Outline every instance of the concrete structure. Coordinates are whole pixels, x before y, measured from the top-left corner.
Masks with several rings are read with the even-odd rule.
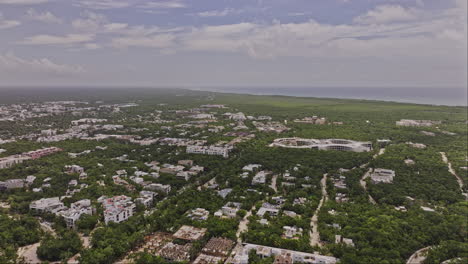
[[[218,238],[212,237],[208,242],[202,250],[202,252],[208,255],[224,257],[228,256],[229,253],[234,244],[235,243],[231,240],[223,238]]]
[[[241,204],[240,203],[232,202],[228,202],[218,211],[214,214],[215,216],[222,217],[234,218],[237,216],[237,212],[240,210],[241,206]]]
[[[295,226],[291,227],[292,226],[283,226],[283,237],[287,239],[297,239],[301,236],[302,236],[303,229]]]
[[[299,123],[315,124],[319,124],[321,125],[326,124],[326,118],[324,117],[313,116],[311,117],[305,117],[301,119],[295,119],[294,122]]]
[[[143,188],[146,190],[158,191],[163,193],[167,195],[171,190],[171,186],[169,185],[157,184],[153,183],[146,186]]]
[[[124,195],[119,196],[115,196],[111,198],[108,198],[104,196],[101,197],[97,200],[103,205],[104,211],[104,219],[106,224],[112,222],[119,223],[125,221],[134,214],[136,206],[132,201],[131,198]]]
[[[264,171],[260,171],[253,177],[252,181],[252,185],[265,184],[266,182],[266,176],[271,173]]]
[[[227,158],[229,157],[229,153],[232,148],[232,147],[211,146],[199,146],[189,145],[191,146],[187,146],[186,151],[187,153],[194,154],[198,154],[215,155],[224,156],[222,157]]]
[[[153,206],[155,197],[157,196],[157,193],[151,191],[147,191],[143,190],[144,191],[140,191],[140,197],[136,199],[136,202],[139,203],[148,208],[149,207]]]
[[[37,150],[24,153],[22,155],[29,157],[32,159],[36,159],[62,151],[62,149],[55,147],[48,147],[50,148],[45,148]]]
[[[334,257],[308,253],[290,250],[270,247],[253,244],[244,243],[234,256],[228,263],[239,264],[249,264],[249,252],[253,250],[261,258],[265,258],[273,256],[276,257],[281,256],[291,262],[285,262],[280,264],[293,263],[316,264],[335,264],[340,260]]]
[[[63,217],[65,221],[68,228],[75,228],[77,222],[83,214],[93,215],[93,210],[91,206],[91,201],[88,199],[84,199],[71,204],[71,208],[58,212],[57,214]]]
[[[199,221],[203,221],[208,219],[210,212],[207,210],[203,208],[195,208],[197,209],[190,210],[187,215],[187,216],[193,220]]]
[[[396,125],[399,126],[406,126],[425,127],[429,127],[435,125],[441,124],[441,121],[423,120],[417,120],[403,119],[399,120],[401,121],[396,121]]]
[[[350,140],[340,139],[313,139],[291,138],[278,138],[280,139],[275,139],[273,143],[268,146],[273,147],[283,147],[288,148],[307,149],[330,150],[346,151],[361,152],[368,152],[372,150],[372,142],[363,142]]]
[[[39,200],[31,202],[29,208],[35,212],[40,213],[56,213],[63,210],[67,209],[64,205],[60,200],[59,197],[54,197],[52,198],[43,198]]]
[[[159,250],[158,255],[166,260],[166,261],[171,262],[188,262],[190,259],[190,252],[192,248],[192,244],[188,243],[184,245],[179,245],[171,242],[169,243],[168,243]]]
[[[376,168],[370,175],[372,183],[376,184],[379,183],[392,183],[395,176],[395,171],[386,169]]]
[[[3,157],[5,158],[0,158],[0,169],[8,168],[13,166],[14,165],[19,164],[27,160],[31,159],[30,157],[19,155],[12,155],[14,156]]]
[[[174,233],[173,237],[176,238],[189,241],[195,241],[199,240],[204,237],[205,233],[206,235],[207,229],[205,228],[197,228],[192,226],[184,225],[175,233]]]

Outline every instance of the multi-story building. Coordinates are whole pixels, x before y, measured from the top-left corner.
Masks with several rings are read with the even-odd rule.
[[[32,211],[39,213],[46,213],[44,212],[52,213],[56,213],[63,210],[67,209],[62,202],[61,202],[59,197],[54,197],[52,198],[43,198],[39,200],[31,202],[30,206],[29,206]]]
[[[64,219],[68,228],[75,228],[77,222],[83,214],[93,215],[93,210],[91,206],[91,201],[88,199],[84,199],[71,204],[71,206],[69,209],[58,212],[58,215],[62,216]]]
[[[346,151],[361,152],[368,152],[372,150],[372,142],[364,142],[342,139],[313,139],[291,138],[278,138],[280,139],[275,139],[273,143],[268,146],[273,147],[283,147],[288,148],[307,149],[330,150]]]
[[[104,210],[104,215],[105,223],[113,222],[118,223],[125,221],[134,214],[136,207],[131,198],[124,195],[119,196],[115,196],[111,198],[106,198],[108,197],[103,196],[98,199],[98,202],[102,203]]]
[[[171,186],[169,185],[165,185],[157,183],[152,183],[154,184],[150,184],[144,187],[144,189],[148,190],[157,191],[167,194],[171,191]]]
[[[140,197],[136,199],[136,202],[141,204],[148,208],[149,207],[153,206],[155,197],[157,196],[157,193],[151,191],[147,191],[143,190],[144,191],[140,191]]]

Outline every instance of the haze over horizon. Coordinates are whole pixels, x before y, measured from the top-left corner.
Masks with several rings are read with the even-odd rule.
[[[138,86],[194,88],[208,86],[267,86],[322,87],[326,86],[345,87],[441,87],[467,88],[467,0],[376,0],[320,0],[316,1],[296,0],[242,0],[230,1],[208,0],[204,1],[186,0],[74,0],[68,1],[46,0],[0,0],[0,86],[81,86]]]

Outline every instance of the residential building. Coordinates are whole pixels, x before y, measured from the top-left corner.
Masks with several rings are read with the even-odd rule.
[[[395,171],[386,169],[376,168],[370,175],[372,183],[376,184],[379,183],[392,183],[395,176]]]
[[[175,233],[174,233],[173,237],[176,238],[189,241],[195,241],[199,240],[204,237],[208,229],[204,228],[197,228],[192,226],[184,225]]]
[[[241,204],[236,202],[228,202],[218,211],[214,214],[215,216],[222,217],[234,218],[237,216],[237,212],[240,210],[241,206]]]
[[[141,204],[148,208],[152,206],[153,206],[155,198],[157,195],[157,193],[150,191],[142,190],[144,191],[140,191],[140,197],[136,199],[136,202]]]
[[[58,212],[58,215],[62,216],[64,219],[68,228],[75,228],[77,222],[83,214],[93,215],[93,210],[91,206],[91,201],[88,199],[84,199],[71,204],[71,208]]]
[[[61,202],[59,197],[55,197],[51,198],[42,198],[42,199],[31,202],[30,207],[29,205],[30,210],[31,210],[37,213],[54,213],[67,209],[62,202]]]
[[[106,224],[112,222],[119,223],[125,221],[134,214],[136,207],[131,198],[124,195],[119,196],[115,196],[110,198],[103,196],[98,199],[98,202],[102,203],[104,210],[104,219]]]
[[[302,236],[303,229],[295,226],[291,227],[292,226],[283,226],[283,237],[287,239],[296,239]]]
[[[203,208],[197,208],[189,211],[187,215],[187,216],[193,220],[200,221],[204,221],[208,219],[210,212],[207,210]]]

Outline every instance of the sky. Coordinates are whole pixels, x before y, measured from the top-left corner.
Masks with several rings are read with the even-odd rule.
[[[0,86],[81,86],[120,86],[189,87],[198,88],[219,86],[260,87],[440,87],[467,87],[467,0],[0,0]]]

